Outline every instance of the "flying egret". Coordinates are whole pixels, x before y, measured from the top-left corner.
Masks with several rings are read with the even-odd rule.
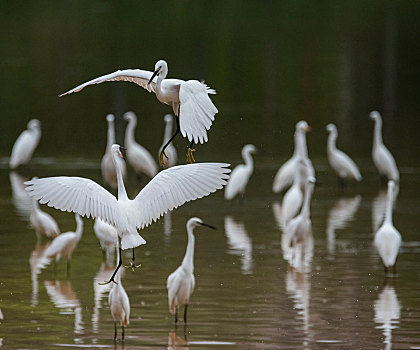
[[[135,130],[137,123],[137,118],[134,112],[128,112],[124,114],[124,118],[128,123],[125,134],[125,140],[124,145],[127,150],[127,159],[130,164],[134,169],[137,175],[139,175],[142,173],[146,175],[150,178],[152,178],[157,174],[158,170],[157,166],[153,158],[147,149],[142,146],[135,141]]]
[[[59,96],[63,96],[74,92],[78,92],[87,86],[108,81],[126,81],[136,83],[150,92],[154,92],[159,101],[172,106],[174,113],[177,118],[177,127],[176,132],[162,149],[160,160],[162,165],[166,147],[179,132],[191,142],[188,152],[187,161],[194,161],[192,154],[192,147],[194,143],[203,143],[208,141],[207,132],[211,127],[215,114],[219,112],[208,95],[217,93],[214,89],[209,88],[206,84],[197,80],[166,79],[168,71],[167,63],[163,60],[159,60],[155,65],[154,72],[136,69],[119,70],[113,73],[99,77],[84,83]]]
[[[117,162],[118,157],[122,157],[119,145],[115,144],[111,147],[114,163],[117,169],[118,189],[118,199],[98,184],[91,180],[78,177],[54,177],[37,179],[25,182],[31,196],[43,203],[64,211],[76,212],[83,216],[99,218],[116,227],[118,234],[118,264],[116,269],[108,282],[114,281],[115,274],[122,264],[121,249],[134,248],[147,242],[137,233],[137,228],[143,228],[155,221],[163,214],[189,201],[204,197],[222,188],[226,184],[229,177],[230,169],[226,168],[231,164],[219,163],[201,163],[176,166],[162,171],[155,176],[139,193],[133,201],[128,198],[125,188],[120,167]]]
[[[30,160],[35,150],[39,143],[41,136],[41,122],[37,119],[31,119],[27,125],[27,129],[22,132],[16,140],[13,146],[11,156],[9,162],[9,167],[12,169],[16,169],[19,165],[27,164]]]
[[[106,150],[101,162],[101,169],[103,178],[114,190],[117,186],[117,179],[116,170],[112,159],[111,148],[112,145],[115,144],[115,129],[114,124],[115,118],[113,114],[107,114],[106,118],[108,126],[107,135],[107,143]],[[118,161],[122,171],[122,175],[124,179],[126,176],[126,165],[124,161],[119,158]]]
[[[124,341],[124,329],[129,325],[130,311],[130,302],[127,294],[121,282],[120,276],[121,270],[116,275],[116,284],[113,285],[109,293],[108,301],[111,313],[114,323],[114,340],[118,339],[117,338],[117,322],[119,321],[122,328],[122,341]]]
[[[246,144],[242,149],[241,153],[244,160],[246,164],[241,164],[235,167],[225,188],[225,193],[224,195],[225,199],[230,200],[239,194],[242,196],[244,195],[247,184],[252,174],[254,169],[253,160],[251,154],[257,152],[257,148],[251,144]]]
[[[393,193],[395,186],[395,182],[391,179],[388,183],[387,199],[385,219],[382,225],[378,230],[375,235],[374,244],[382,260],[384,267],[385,273],[387,274],[390,267],[393,267],[394,275],[396,271],[396,261],[398,253],[400,248],[401,242],[401,236],[400,234],[393,225],[392,219],[393,201]]]
[[[52,216],[45,212],[41,210],[37,201],[33,199],[33,208],[30,217],[30,222],[36,233],[38,238],[40,238],[40,234],[44,234],[46,237],[51,238],[55,237],[60,234],[60,230],[55,220]]]
[[[305,164],[302,158],[300,162],[299,160],[295,169],[295,174],[292,186],[288,190],[283,197],[281,209],[282,209],[281,221],[283,226],[286,227],[289,221],[293,218],[298,214],[303,202],[303,198],[302,187],[304,184],[301,179]]]
[[[112,261],[114,256],[115,248],[118,242],[118,238],[117,229],[113,226],[98,218],[96,218],[93,228],[95,236],[97,237],[100,243],[102,251],[103,251],[107,262]]]
[[[351,178],[357,181],[361,181],[362,177],[360,173],[358,168],[352,159],[346,154],[340,150],[336,149],[336,140],[338,135],[336,126],[331,123],[325,127],[329,134],[327,145],[327,154],[329,163],[331,167],[336,173],[339,179],[340,188],[344,188],[346,178]]]
[[[162,165],[165,169],[173,166],[176,165],[177,161],[177,153],[175,148],[171,142],[167,146],[165,151],[167,160],[163,159],[163,163]],[[163,142],[161,147],[159,150],[159,156],[162,152],[163,147],[167,144],[171,136],[173,127],[173,117],[170,113],[164,116],[165,128]]]
[[[83,230],[83,222],[79,214],[76,214],[75,217],[77,225],[75,232],[66,232],[61,234],[54,238],[52,242],[45,251],[44,256],[48,260],[51,258],[55,257],[56,264],[63,257],[67,257],[67,271],[69,271],[71,258],[73,253],[79,242],[82,236]],[[35,179],[31,181],[36,181]]]
[[[382,180],[392,180],[398,184],[399,182],[399,172],[394,159],[390,152],[383,143],[382,136],[382,119],[380,113],[376,111],[372,111],[370,114],[370,118],[375,122],[373,142],[372,154],[372,158],[375,165],[380,175]]]
[[[169,309],[170,313],[175,315],[175,325],[178,321],[177,316],[178,307],[185,305],[184,310],[184,323],[187,324],[187,308],[190,297],[195,287],[194,266],[194,250],[195,238],[193,232],[194,228],[200,225],[215,229],[213,226],[205,223],[199,218],[194,217],[189,219],[186,225],[188,238],[188,244],[186,250],[186,252],[181,265],[172,273],[167,277],[167,282]]]
[[[305,164],[305,169],[304,178],[310,176],[315,177],[315,172],[311,161],[308,157],[308,154],[306,140],[306,133],[310,131],[311,127],[307,123],[306,121],[299,121],[296,126],[294,137],[294,151],[293,156],[280,167],[275,176],[273,183],[272,190],[274,193],[278,193],[292,184],[295,174],[297,164],[299,157],[303,157]]]

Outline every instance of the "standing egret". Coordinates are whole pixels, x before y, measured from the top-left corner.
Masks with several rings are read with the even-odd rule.
[[[382,119],[380,113],[376,111],[372,111],[370,114],[370,118],[375,122],[373,142],[372,154],[372,158],[375,165],[383,181],[392,180],[398,184],[399,182],[399,172],[394,159],[390,152],[383,143],[382,136]]]
[[[38,238],[40,238],[40,234],[44,234],[46,237],[51,238],[55,237],[61,233],[57,224],[57,223],[52,216],[45,212],[40,209],[37,201],[33,199],[33,208],[30,217],[30,222],[36,233]]]
[[[186,225],[188,237],[188,244],[186,250],[186,252],[181,265],[172,273],[168,276],[167,281],[168,296],[169,310],[171,314],[175,314],[175,324],[178,322],[177,313],[179,307],[185,304],[184,311],[184,323],[187,324],[187,308],[190,297],[195,287],[194,266],[194,252],[195,238],[193,232],[194,228],[200,225],[215,229],[214,227],[205,223],[199,218],[194,217],[189,219]]]
[[[116,284],[113,285],[110,291],[108,300],[111,313],[114,323],[114,342],[117,338],[117,322],[119,321],[122,328],[122,341],[124,341],[124,329],[129,325],[130,311],[130,302],[127,294],[121,282],[120,276],[121,272],[120,270],[116,275]]]
[[[167,63],[163,60],[159,60],[155,65],[154,72],[136,69],[119,70],[113,73],[99,77],[84,83],[60,95],[61,96],[77,92],[90,85],[97,84],[108,81],[126,81],[136,83],[150,92],[154,92],[158,100],[165,104],[171,105],[177,118],[177,129],[175,133],[163,148],[160,157],[161,164],[163,164],[163,157],[165,153],[166,146],[172,141],[179,132],[191,142],[188,152],[187,161],[194,161],[191,148],[194,143],[203,143],[208,141],[207,132],[211,127],[215,114],[219,112],[208,95],[217,93],[214,89],[209,88],[206,84],[197,80],[166,79],[168,71]]]
[[[111,262],[114,256],[115,248],[118,242],[118,238],[117,229],[113,226],[102,220],[96,217],[95,222],[93,227],[95,236],[97,237],[99,241],[106,260],[107,262]]]
[[[331,123],[325,127],[329,134],[327,146],[327,154],[329,163],[331,167],[336,173],[339,179],[340,188],[344,188],[346,178],[351,178],[357,181],[361,181],[362,177],[360,173],[358,168],[352,159],[346,154],[340,150],[336,149],[336,140],[338,135],[336,126]]]
[[[45,251],[44,256],[47,260],[48,259],[55,257],[56,264],[63,257],[67,257],[67,271],[69,271],[71,258],[73,253],[79,242],[81,238],[83,231],[83,222],[79,214],[76,214],[75,217],[77,224],[75,232],[66,232],[61,234],[55,238]]]
[[[173,166],[176,165],[177,161],[177,153],[175,148],[172,143],[169,143],[166,148],[165,152],[165,156],[166,160],[164,158],[163,161],[162,167],[165,169]],[[159,157],[162,152],[163,147],[166,145],[171,137],[173,126],[173,117],[170,113],[164,116],[165,128],[163,142],[161,147],[159,150]]]
[[[133,201],[128,198],[125,188],[120,167],[117,162],[118,157],[122,157],[119,145],[115,144],[111,149],[115,166],[117,170],[118,188],[118,199],[94,181],[78,177],[51,177],[32,180],[25,183],[31,196],[43,203],[64,211],[76,212],[83,216],[99,218],[116,227],[118,234],[118,264],[116,269],[108,282],[114,281],[115,274],[122,264],[121,249],[134,248],[147,242],[138,234],[137,228],[143,228],[155,221],[163,214],[189,201],[204,197],[222,188],[226,184],[229,177],[230,169],[226,168],[231,164],[219,163],[201,163],[177,166],[161,171],[141,190]]]
[[[12,169],[16,169],[19,165],[27,164],[30,160],[35,150],[39,143],[41,136],[41,122],[37,119],[31,119],[27,125],[27,129],[22,132],[17,139],[14,144],[12,150],[11,156],[9,162],[9,167]]]
[[[274,193],[278,193],[292,184],[296,171],[297,163],[300,157],[304,157],[303,158],[305,162],[305,167],[304,178],[310,176],[315,177],[315,172],[311,161],[308,157],[308,154],[306,140],[306,133],[310,131],[311,127],[307,123],[306,121],[299,121],[296,126],[294,137],[294,152],[292,157],[280,167],[275,176],[273,183],[272,190]]]
[[[108,126],[107,133],[107,143],[106,150],[101,162],[101,166],[102,176],[105,181],[113,188],[117,188],[117,176],[115,167],[112,159],[111,148],[112,145],[115,144],[115,128],[114,124],[115,118],[113,114],[107,114],[106,118]],[[124,161],[119,158],[118,160],[122,173],[123,178],[127,177],[126,176],[126,165]]]
[[[124,145],[127,150],[127,159],[130,164],[134,169],[137,175],[139,175],[142,173],[146,175],[150,178],[152,178],[157,174],[158,170],[157,166],[153,158],[147,149],[142,146],[135,141],[135,130],[137,123],[137,118],[134,112],[128,112],[124,114],[124,118],[128,123],[125,134],[125,140]]]
[[[400,234],[393,225],[392,219],[393,201],[393,193],[395,186],[395,182],[391,179],[388,183],[387,201],[385,219],[382,225],[378,230],[375,235],[374,244],[382,260],[384,267],[385,273],[387,274],[390,267],[393,267],[394,275],[396,271],[396,261],[398,253],[400,248],[401,242],[401,236]]]
[[[225,193],[224,195],[225,199],[230,200],[239,194],[242,196],[244,195],[246,187],[254,169],[253,160],[251,154],[257,152],[257,148],[251,144],[246,144],[242,149],[241,153],[244,160],[246,164],[241,164],[235,167],[233,171],[226,187],[225,188]]]
[[[289,221],[297,215],[301,207],[303,202],[302,185],[304,185],[301,180],[303,170],[305,165],[302,158],[297,164],[295,168],[295,175],[294,180],[292,185],[285,194],[283,198],[281,207],[282,211],[281,220],[283,226],[286,227]]]

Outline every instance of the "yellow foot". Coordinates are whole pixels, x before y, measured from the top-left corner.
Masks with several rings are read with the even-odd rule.
[[[130,265],[122,265],[126,268],[131,268],[132,270],[133,272],[135,268],[141,267],[141,264],[137,265],[134,264],[134,260],[133,262],[132,260]]]
[[[164,151],[163,150],[160,154],[160,163],[161,167],[164,167],[164,161],[163,157],[165,156],[166,159],[168,159],[168,157]]]
[[[193,152],[197,151],[194,149],[188,148],[187,157],[187,163],[191,163],[189,164],[195,163],[195,159],[193,155]]]

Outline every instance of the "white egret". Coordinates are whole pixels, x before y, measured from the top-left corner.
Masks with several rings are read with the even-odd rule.
[[[205,223],[199,218],[194,217],[189,219],[186,225],[188,238],[188,242],[185,255],[181,264],[175,271],[168,276],[167,280],[168,298],[169,310],[171,314],[175,314],[175,325],[178,321],[177,314],[178,308],[184,305],[184,323],[187,324],[187,308],[190,297],[195,287],[194,266],[194,252],[195,238],[193,232],[194,228],[200,225],[215,229],[213,226]]]
[[[398,184],[399,182],[399,172],[395,162],[394,158],[390,152],[383,143],[382,136],[382,119],[380,113],[376,111],[372,111],[370,114],[370,118],[375,122],[373,142],[372,154],[372,158],[375,165],[380,175],[382,180],[392,180]]]
[[[135,140],[135,130],[137,123],[137,118],[134,112],[128,112],[124,114],[124,118],[128,123],[125,134],[125,140],[124,144],[127,151],[127,159],[130,164],[134,169],[137,175],[144,174],[150,178],[152,178],[157,174],[158,170],[157,166],[153,158],[147,149],[139,144]]]
[[[41,122],[37,119],[31,119],[27,125],[27,129],[22,132],[16,140],[13,146],[9,163],[9,168],[14,169],[21,165],[27,164],[30,160],[35,150],[39,143],[41,136]]]
[[[18,215],[21,219],[25,221],[29,221],[33,208],[33,202],[32,198],[28,194],[24,182],[30,178],[25,177],[14,171],[9,171],[9,178],[11,187],[12,195],[12,201]]]
[[[340,150],[336,149],[336,141],[338,134],[336,126],[331,123],[325,127],[329,134],[327,145],[327,154],[329,163],[331,167],[336,173],[339,179],[339,184],[343,189],[345,185],[345,179],[349,178],[357,181],[361,181],[362,177],[358,168],[352,159],[346,154]]]
[[[55,177],[36,179],[25,183],[31,196],[43,203],[61,210],[76,212],[83,216],[101,219],[117,228],[118,236],[119,260],[117,268],[108,283],[112,281],[116,272],[122,264],[121,249],[127,249],[136,247],[147,242],[137,233],[137,228],[143,228],[155,221],[163,214],[189,201],[204,197],[223,187],[226,183],[230,173],[229,164],[221,163],[202,163],[177,166],[161,171],[139,193],[133,201],[129,199],[126,192],[120,168],[117,162],[117,158],[122,156],[119,145],[115,144],[111,149],[115,166],[117,170],[118,186],[118,199],[98,184],[91,180],[78,177]]]
[[[111,148],[112,145],[115,144],[115,128],[114,124],[115,118],[113,114],[107,114],[106,118],[108,126],[107,133],[107,144],[105,153],[101,161],[101,166],[102,176],[105,181],[113,188],[117,188],[117,176],[115,167],[112,159]],[[124,161],[119,158],[118,160],[122,173],[123,178],[127,177],[126,176],[126,165]]]
[[[53,217],[47,213],[41,210],[37,201],[33,199],[33,208],[30,217],[30,222],[36,233],[38,238],[40,238],[40,235],[44,234],[46,237],[51,238],[55,237],[60,234],[60,230],[57,223]]]
[[[75,217],[77,225],[74,232],[71,231],[63,233],[54,238],[52,242],[44,252],[44,256],[48,262],[50,258],[55,258],[56,264],[63,257],[67,257],[67,271],[69,272],[71,258],[73,253],[79,242],[82,236],[83,230],[83,222],[79,214],[76,214]]]
[[[177,152],[175,148],[172,143],[169,143],[166,148],[165,152],[165,156],[166,160],[162,158],[163,162],[162,167],[165,169],[173,166],[176,165],[177,161]],[[171,137],[172,133],[173,125],[173,117],[170,113],[164,116],[165,128],[163,142],[161,147],[159,150],[159,157],[161,153],[162,155],[162,150],[163,148],[168,142]]]
[[[385,219],[382,225],[378,230],[375,235],[374,244],[382,260],[384,267],[386,275],[390,267],[393,267],[394,275],[396,271],[396,261],[399,251],[401,243],[401,236],[400,234],[393,225],[392,219],[393,201],[393,193],[395,186],[395,182],[391,179],[388,183],[387,201]]]
[[[241,153],[244,160],[246,164],[241,164],[235,167],[233,171],[226,187],[225,188],[225,193],[224,195],[225,199],[230,200],[239,194],[243,197],[246,187],[254,169],[253,159],[251,154],[257,152],[257,148],[251,144],[246,144],[242,149]]]
[[[93,228],[95,236],[97,237],[99,241],[107,262],[109,262],[113,260],[115,249],[118,243],[118,238],[117,229],[113,226],[102,220],[96,217]]]
[[[295,173],[294,180],[292,185],[285,194],[283,198],[281,207],[282,211],[281,220],[283,226],[285,227],[291,219],[295,217],[298,213],[301,207],[303,202],[302,185],[304,185],[301,180],[302,174],[305,165],[302,158],[301,160],[297,162],[297,166],[295,168]]]
[[[127,294],[121,282],[120,275],[121,271],[118,271],[116,275],[116,284],[113,285],[109,293],[108,301],[111,313],[114,323],[114,340],[118,339],[117,338],[117,322],[120,322],[122,329],[122,341],[124,341],[124,333],[125,327],[129,326],[130,310],[130,302]]]
[[[315,172],[311,161],[308,157],[308,154],[306,140],[306,133],[310,131],[311,127],[307,123],[306,121],[299,121],[296,126],[294,137],[294,152],[292,157],[280,167],[275,176],[273,183],[272,189],[274,193],[278,193],[292,184],[295,174],[297,164],[299,157],[303,157],[305,163],[305,167],[304,178],[310,176],[315,177]]]
[[[155,93],[158,100],[165,104],[171,105],[177,118],[177,129],[175,133],[163,148],[160,158],[162,164],[163,157],[166,147],[174,138],[179,132],[191,142],[189,149],[187,160],[193,161],[191,148],[193,144],[199,142],[202,144],[208,140],[207,133],[211,126],[215,115],[218,111],[208,95],[216,93],[214,89],[209,88],[206,84],[197,80],[166,79],[168,71],[167,63],[163,60],[159,60],[155,65],[154,72],[137,69],[133,69],[119,70],[113,73],[99,77],[84,83],[60,95],[61,96],[80,91],[87,86],[108,81],[126,81],[135,83],[149,91]]]

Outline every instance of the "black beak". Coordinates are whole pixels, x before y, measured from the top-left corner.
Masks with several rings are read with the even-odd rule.
[[[125,159],[125,153],[127,149],[125,147],[121,146],[119,148],[122,155],[123,155],[123,159]]]
[[[155,71],[154,71],[150,79],[149,80],[147,85],[149,85],[153,80],[156,75],[158,75],[158,74],[160,70],[159,69]]]
[[[199,224],[201,224],[201,225],[215,230],[217,228],[209,224],[203,222]]]

